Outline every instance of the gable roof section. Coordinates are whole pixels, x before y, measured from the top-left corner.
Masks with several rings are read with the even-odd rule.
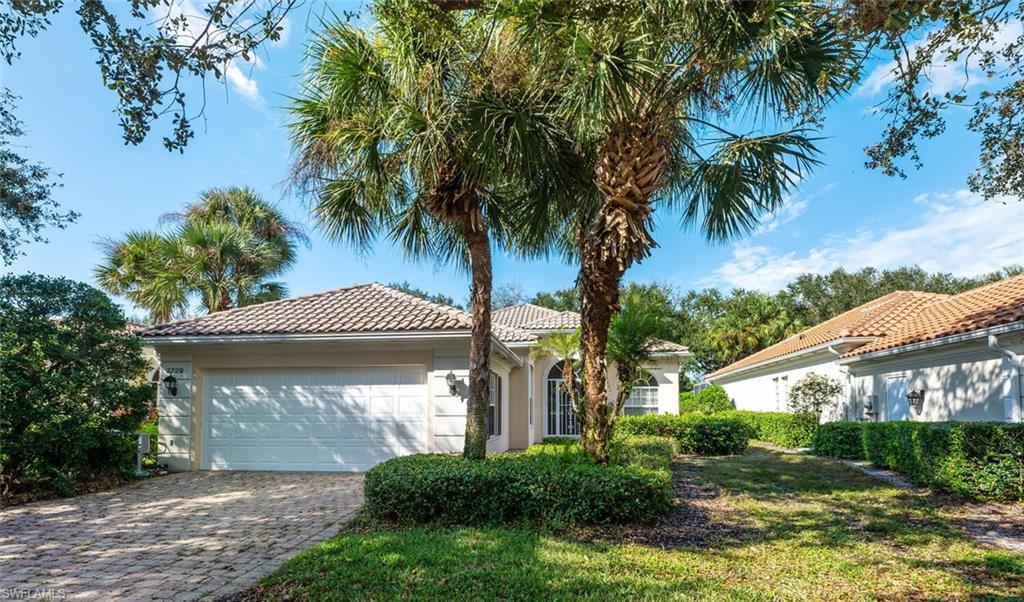
[[[875,338],[887,336],[922,308],[946,298],[946,295],[911,291],[897,291],[850,310],[724,367],[711,374],[709,378],[719,377],[826,345],[850,338]]]
[[[570,311],[559,311],[528,303],[524,303],[495,310],[491,315],[496,329],[499,324],[504,326],[532,333],[543,334],[543,331],[556,331],[575,330],[581,326],[581,317],[578,312]],[[648,348],[651,353],[668,354],[683,354],[688,353],[688,348],[676,343],[659,339],[653,339]]]
[[[319,293],[232,309],[204,316],[153,326],[139,332],[141,337],[184,337],[261,335],[425,332],[469,331],[473,323],[469,314],[458,309],[424,300],[377,283],[371,283],[335,289]],[[502,324],[494,328],[494,334],[500,341],[527,341],[535,338],[530,334]]]
[[[843,358],[859,356],[875,352],[933,340],[948,336],[968,333],[1024,320],[1024,274],[1023,274],[947,297],[928,305],[903,322],[888,335],[845,354]]]
[[[513,327],[530,330],[543,330],[574,329],[580,326],[580,316],[577,312],[569,311],[559,311],[528,303],[497,309],[492,313],[494,322]]]

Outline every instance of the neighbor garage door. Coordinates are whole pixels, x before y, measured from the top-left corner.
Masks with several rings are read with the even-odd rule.
[[[372,369],[330,369],[255,371],[246,370],[209,372],[205,377],[204,393],[203,467],[216,470],[270,470],[361,471],[391,457],[427,451],[427,392],[425,370],[411,368],[376,368]]]

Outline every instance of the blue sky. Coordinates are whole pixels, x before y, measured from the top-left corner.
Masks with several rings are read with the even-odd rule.
[[[242,64],[230,83],[209,85],[206,119],[183,155],[165,151],[159,141],[169,124],[158,124],[148,142],[138,147],[124,146],[114,112],[115,96],[101,85],[93,51],[72,10],[65,9],[46,33],[21,43],[22,59],[0,72],[3,84],[22,97],[18,113],[28,129],[23,153],[63,174],[64,187],[56,194],[63,207],[80,212],[82,217],[65,231],[50,231],[50,244],[32,244],[9,271],[58,275],[89,282],[102,254],[97,242],[105,237],[119,237],[129,230],[155,228],[159,217],[192,201],[207,187],[247,185],[280,204],[292,218],[309,226],[313,241],[284,279],[294,295],[368,281],[402,281],[464,301],[468,296],[468,276],[449,268],[407,262],[400,252],[381,242],[368,256],[331,242],[319,234],[302,201],[289,196],[284,184],[290,163],[285,126],[287,97],[296,90],[307,32],[308,8],[290,17],[285,41],[261,53],[258,69]],[[863,148],[879,137],[882,124],[868,110],[884,93],[886,67],[881,61],[865,84],[830,110],[820,143],[823,163],[781,210],[752,235],[725,245],[707,245],[697,233],[680,229],[677,217],[656,211],[658,247],[651,258],[627,272],[627,281],[658,280],[683,289],[715,285],[776,290],[801,272],[872,266],[882,268],[918,263],[926,268],[967,275],[990,271],[1008,263],[1024,263],[1024,202],[983,202],[966,191],[965,178],[977,165],[977,140],[964,129],[966,114],[952,114],[946,135],[921,145],[926,166],[902,181],[864,168]],[[558,260],[523,262],[496,255],[495,282],[518,282],[527,294],[571,285],[577,269]],[[954,85],[961,71],[937,66],[932,86]],[[335,12],[358,4],[331,3]]]

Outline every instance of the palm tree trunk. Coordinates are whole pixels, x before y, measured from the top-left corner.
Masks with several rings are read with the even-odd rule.
[[[463,457],[482,460],[486,453],[490,369],[489,362],[491,347],[491,329],[492,260],[489,237],[480,212],[478,202],[475,207],[460,220],[469,255],[471,271],[471,304],[472,322],[469,361],[469,398],[467,402],[467,417]]]
[[[581,299],[581,356],[583,367],[584,414],[581,418],[581,442],[588,455],[598,462],[607,463],[611,424],[610,415],[611,408],[607,398],[607,371],[606,352],[610,322],[619,307],[619,288],[624,271],[601,261],[592,243],[584,242],[582,246],[580,279]]]
[[[589,230],[583,232],[579,240],[581,259],[579,282],[581,294],[581,351],[584,379],[584,410],[581,435],[583,447],[592,458],[601,463],[608,461],[608,446],[617,403],[608,399],[606,350],[610,323],[619,306],[619,291],[623,275],[632,264],[645,258],[655,244],[648,230],[651,208],[649,201],[667,167],[666,151],[655,124],[638,121],[625,121],[612,125],[599,150],[594,179],[602,196],[602,205]]]

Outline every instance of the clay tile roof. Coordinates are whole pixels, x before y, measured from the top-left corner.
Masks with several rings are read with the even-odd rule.
[[[579,313],[572,311],[559,311],[527,303],[502,308],[494,311],[492,317],[495,325],[500,324],[532,332],[548,330],[556,331],[563,330],[574,330],[580,327],[581,317]],[[658,339],[653,339],[648,350],[653,353],[684,353],[688,351],[688,347],[675,343]]]
[[[471,317],[461,310],[424,300],[377,283],[372,283],[335,289],[315,294],[258,304],[150,327],[137,333],[143,337],[291,334],[332,334],[366,332],[392,332],[469,330],[472,324]],[[526,341],[534,339],[533,335],[505,325],[496,325],[494,335],[502,341]]]
[[[677,343],[659,339],[652,339],[649,344],[647,350],[652,353],[678,353],[689,352],[688,347]]]
[[[904,321],[887,336],[843,355],[844,358],[936,339],[947,336],[966,333],[1020,321],[1024,321],[1024,274],[1023,274],[944,298],[923,308],[910,318]]]
[[[945,299],[947,295],[909,291],[897,291],[850,310],[718,370],[708,377],[715,378],[801,351],[838,341],[844,338],[885,337],[923,308]]]
[[[574,329],[580,327],[580,314],[572,311],[559,311],[527,303],[507,307],[496,310],[493,314],[494,322],[529,330],[559,330]]]

